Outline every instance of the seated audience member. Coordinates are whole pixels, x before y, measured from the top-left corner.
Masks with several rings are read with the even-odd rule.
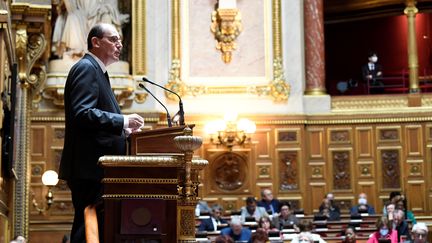
[[[268,215],[265,209],[265,208],[257,206],[256,199],[253,197],[248,197],[246,200],[246,206],[241,208],[241,218],[242,222],[245,222],[247,217],[254,217],[256,222],[257,221],[262,217],[264,216],[268,217]]]
[[[404,211],[405,215],[405,219],[406,219],[410,220],[413,225],[417,223],[415,218],[413,212],[409,210],[407,210],[407,201],[405,197],[406,196],[402,196],[395,204],[395,209],[398,209]]]
[[[275,228],[269,218],[270,217],[261,217],[258,222],[258,229],[259,229],[263,230],[267,235],[268,233],[269,232],[275,232],[280,231],[276,228]]]
[[[377,230],[377,231],[372,234],[371,235],[367,241],[367,243],[378,243],[380,239],[390,239],[391,243],[398,243],[397,231],[392,229],[392,225],[390,221],[389,221],[387,217],[382,217],[377,220],[376,226]]]
[[[386,206],[389,204],[395,204],[401,197],[401,193],[397,191],[392,191],[389,195],[389,200],[387,204],[383,207],[383,214],[384,216],[387,215],[387,211]]]
[[[375,210],[373,206],[369,205],[367,202],[367,195],[364,193],[360,193],[358,197],[358,205],[352,207],[350,211],[351,216],[352,215],[359,214],[363,213],[363,212],[371,215],[375,214]]]
[[[286,201],[282,201],[281,203],[280,201],[280,207],[279,211],[280,211],[279,215],[277,217],[273,217],[272,221],[274,226],[278,229],[281,230],[286,226],[293,225],[298,225],[299,221],[297,217],[293,214],[292,215],[291,207],[290,203]]]
[[[264,207],[269,214],[272,214],[279,213],[279,200],[278,200],[274,198],[271,190],[269,189],[264,189],[263,191],[262,189],[261,195],[262,199],[257,203],[258,206],[263,207]]]
[[[265,232],[263,229],[259,228],[253,233],[252,232],[251,241],[249,242],[254,243],[265,243],[269,241],[268,232]]]
[[[222,211],[223,211],[221,206],[217,204],[214,204],[211,208],[210,218],[202,219],[198,229],[200,231],[215,231],[217,230],[217,226],[221,224],[227,224],[227,221],[221,217],[222,215]]]
[[[312,234],[308,232],[302,232],[296,236],[291,242],[292,243],[314,243],[314,239]]]
[[[300,221],[298,226],[300,233],[307,233],[311,235],[312,237],[312,241],[315,242],[321,243],[325,243],[327,242],[323,240],[319,234],[312,233],[313,227],[313,221],[304,219]],[[299,243],[299,234],[291,234],[288,236],[292,237],[291,243]]]
[[[387,213],[386,214],[388,218],[392,223],[393,219],[393,213],[395,209],[395,204],[391,203],[389,203],[385,206],[386,210]]]
[[[427,241],[428,232],[428,228],[425,223],[420,222],[412,226],[412,241],[415,243],[426,243]]]
[[[327,217],[327,220],[332,221],[340,220],[340,211],[338,207],[334,206],[332,202],[327,198],[325,198],[319,208],[320,209],[319,214]]]
[[[243,228],[242,223],[239,217],[238,218],[237,216],[232,218],[230,223],[230,227],[222,229],[221,231],[221,235],[227,235],[231,237],[234,241],[249,241],[251,237],[251,230],[247,228]]]
[[[395,209],[393,213],[393,227],[397,232],[399,242],[403,242],[407,240],[410,241],[411,239],[409,230],[409,226],[406,220],[405,219],[405,214],[402,210],[396,209]]]
[[[233,239],[230,236],[226,235],[220,235],[216,237],[214,242],[217,243],[234,243]]]
[[[354,227],[348,227],[344,230],[343,235],[344,237],[342,241],[344,243],[355,243],[356,241],[356,235]]]

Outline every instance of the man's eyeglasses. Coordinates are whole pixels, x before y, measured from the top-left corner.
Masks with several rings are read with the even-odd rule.
[[[104,37],[110,42],[114,44],[121,43],[122,41],[122,39],[117,36],[104,36],[101,38],[105,38]]]

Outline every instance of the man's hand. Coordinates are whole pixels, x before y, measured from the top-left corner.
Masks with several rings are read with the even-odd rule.
[[[125,119],[127,119],[128,123],[126,128],[131,130],[132,132],[139,131],[144,125],[144,119],[139,115],[135,113],[134,114],[126,115],[124,115]]]

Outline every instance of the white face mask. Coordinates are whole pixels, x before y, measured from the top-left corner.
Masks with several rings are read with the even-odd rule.
[[[358,204],[362,205],[366,205],[367,203],[367,199],[365,198],[359,198],[358,200]]]
[[[378,59],[378,57],[376,56],[372,56],[370,59],[370,61],[376,63]]]

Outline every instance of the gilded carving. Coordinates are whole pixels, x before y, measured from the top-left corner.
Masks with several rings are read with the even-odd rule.
[[[264,166],[258,166],[258,178],[270,178],[270,166],[266,165],[262,165]]]
[[[330,134],[330,141],[333,142],[349,142],[350,140],[350,135],[349,131],[345,130],[340,130],[342,131],[331,131]]]
[[[342,212],[342,210],[345,211],[349,211],[351,209],[352,205],[352,204],[351,200],[342,200],[338,199],[340,200],[335,200],[335,204],[339,207]]]
[[[221,154],[215,158],[210,169],[212,174],[210,178],[215,178],[211,181],[214,181],[215,185],[219,190],[228,191],[233,191],[238,189],[242,187],[245,183],[247,175],[247,164],[246,159],[242,156],[236,153],[232,152],[228,152]]]
[[[383,188],[388,189],[397,189],[401,187],[400,182],[399,177],[400,179],[399,157],[399,151],[397,150],[384,150],[381,152],[382,166],[382,170],[383,176],[382,174],[383,182]]]
[[[366,177],[367,177],[371,176],[371,172],[370,165],[362,165],[360,166],[361,176]]]
[[[380,140],[398,140],[399,138],[399,136],[398,129],[383,129],[381,130],[380,131]]]
[[[279,152],[279,159],[280,183],[279,187],[281,191],[285,191],[298,190],[299,188],[298,167],[299,167],[298,162],[298,152],[296,151],[281,151],[283,152]]]
[[[323,177],[322,168],[321,166],[313,166],[312,169],[312,178],[321,178]]]
[[[332,153],[333,167],[333,181],[334,189],[351,189],[351,182],[350,184],[351,179],[350,160],[349,161],[350,156],[348,151],[338,151]]]
[[[281,142],[296,142],[297,140],[297,132],[295,131],[279,131],[278,134],[278,141]]]
[[[184,237],[194,237],[195,233],[195,217],[194,210],[183,208],[179,208],[180,212],[178,215],[181,217],[178,217],[178,226],[180,227],[179,234],[179,238],[181,239]]]
[[[410,167],[410,176],[416,176],[421,175],[422,171],[421,166],[420,164],[411,164]]]

